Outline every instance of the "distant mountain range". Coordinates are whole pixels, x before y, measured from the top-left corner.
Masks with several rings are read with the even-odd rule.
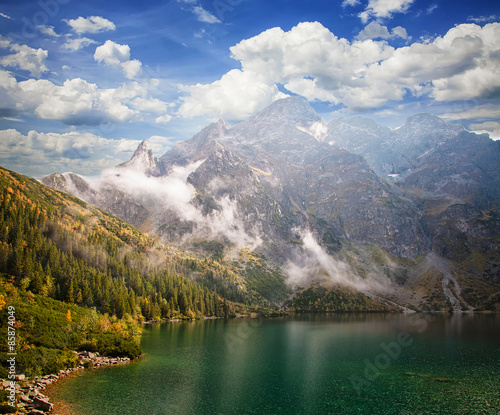
[[[500,143],[429,114],[411,116],[400,128],[393,130],[361,117],[335,119],[327,123],[301,98],[287,98],[276,102],[233,128],[222,121],[212,124],[158,158],[142,143],[129,161],[104,172],[99,180],[89,180],[72,173],[55,173],[41,179],[41,183],[73,195],[99,207],[136,226],[184,249],[209,256],[216,246],[226,262],[247,255],[257,255],[272,269],[280,269],[297,298],[310,287],[347,288],[364,293],[376,301],[405,308],[467,310],[500,307]],[[272,299],[297,306],[289,292],[283,291]]]

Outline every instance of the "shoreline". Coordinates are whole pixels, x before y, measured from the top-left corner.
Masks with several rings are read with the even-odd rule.
[[[47,414],[56,415],[73,415],[68,405],[62,402],[54,400],[50,395],[52,390],[59,381],[69,378],[79,372],[89,369],[96,369],[113,366],[128,364],[137,360],[143,357],[143,355],[133,359],[126,357],[112,357],[102,356],[98,353],[88,352],[75,352],[78,356],[80,365],[72,368],[61,369],[57,374],[52,374],[31,378],[27,378],[20,374],[16,379],[16,401],[19,414],[43,415]]]

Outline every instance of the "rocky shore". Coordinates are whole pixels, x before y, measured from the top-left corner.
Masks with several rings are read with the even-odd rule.
[[[57,381],[70,375],[76,371],[88,368],[94,368],[128,363],[132,360],[128,357],[118,358],[114,358],[102,356],[98,353],[86,352],[77,353],[80,365],[76,367],[61,370],[56,374],[51,374],[43,376],[38,376],[32,379],[28,378],[23,375],[17,375],[15,384],[18,412],[19,414],[36,415],[44,415],[50,413],[52,414],[53,406],[48,397],[42,393],[47,386]],[[2,387],[6,390],[10,390],[11,382],[7,380],[2,380]]]

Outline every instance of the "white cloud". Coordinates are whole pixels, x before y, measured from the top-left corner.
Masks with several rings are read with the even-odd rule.
[[[34,131],[30,131],[25,135],[13,129],[0,131],[0,165],[37,177],[57,171],[65,171],[70,164],[72,170],[81,174],[95,174],[103,168],[108,168],[128,159],[140,143],[136,140],[129,140],[125,139],[117,140],[108,139],[89,133],[72,132],[60,134],[56,133],[42,133]],[[114,153],[114,158],[108,155]]]
[[[40,48],[36,49],[30,47],[26,45],[21,45],[14,43],[9,39],[0,37],[0,48],[8,48],[14,54],[6,55],[0,59],[0,64],[9,67],[16,67],[30,72],[32,76],[40,77],[43,72],[47,72],[48,68],[45,66],[45,62],[48,56],[48,51]]]
[[[98,125],[104,123],[123,123],[139,118],[141,114],[150,112],[158,113],[169,105],[149,96],[149,84],[134,82],[125,84],[118,88],[100,89],[97,85],[78,78],[67,80],[61,85],[56,85],[47,80],[30,80],[19,82],[9,73],[5,71],[0,71],[0,97],[5,105],[4,110],[13,113],[24,113],[44,119],[57,120],[70,125]]]
[[[377,22],[371,22],[357,35],[357,39],[362,41],[368,39],[375,39],[379,38],[386,39],[390,38],[391,36],[387,27],[382,25]]]
[[[342,7],[344,8],[350,6],[355,6],[359,4],[360,4],[360,0],[344,0],[342,3]]]
[[[140,75],[142,71],[142,64],[139,60],[135,59],[133,60],[129,60],[125,62],[121,63],[121,66],[127,79],[133,79]]]
[[[172,148],[176,141],[175,137],[168,137],[155,135],[150,137],[147,141],[147,146],[152,150],[155,155],[160,156],[164,154],[167,151]]]
[[[115,24],[107,19],[99,16],[91,16],[87,18],[80,17],[76,19],[64,20],[75,32],[79,34],[88,33],[97,33],[105,31],[112,31],[116,29]]]
[[[217,23],[221,23],[221,21],[215,16],[200,6],[196,6],[193,8],[193,12],[200,22],[208,23],[213,24]]]
[[[36,27],[41,33],[51,37],[60,37],[60,35],[55,32],[53,26],[39,25],[40,26],[36,26]]]
[[[495,121],[489,121],[481,123],[473,123],[469,125],[469,130],[475,132],[479,134],[485,133],[490,135],[493,140],[500,140],[500,123]]]
[[[94,55],[94,59],[99,62],[104,62],[109,65],[118,65],[130,59],[130,47],[127,45],[121,45],[114,42],[108,39],[102,46],[97,47]]]
[[[190,6],[190,10],[196,17],[198,21],[205,23],[213,24],[222,22],[214,15],[205,9],[199,4],[198,0],[179,0],[177,1],[186,4]]]
[[[158,114],[164,113],[170,105],[167,103],[158,99],[154,98],[137,97],[131,101],[133,106],[140,111],[148,112]]]
[[[360,31],[356,38],[362,41],[369,39],[384,39],[397,38],[408,39],[408,34],[405,28],[401,26],[394,27],[390,33],[387,27],[377,22],[371,22]]]
[[[488,104],[480,105],[476,102],[468,103],[467,101],[462,103],[458,103],[453,107],[455,110],[454,112],[442,114],[440,117],[453,120],[477,120],[500,119],[500,105]]]
[[[401,26],[396,26],[398,27],[394,27],[391,32],[393,37],[399,37],[403,39],[407,39],[409,38],[406,29]]]
[[[124,45],[118,44],[108,39],[104,44],[96,48],[94,58],[97,62],[102,62],[108,65],[120,67],[124,72],[125,76],[129,79],[132,79],[138,76],[142,70],[142,63],[138,60],[130,60],[130,47],[124,43]]]
[[[370,17],[379,18],[391,18],[393,14],[398,13],[405,13],[409,8],[414,1],[415,0],[369,0],[368,4],[365,11],[359,15],[364,24],[368,21]]]
[[[84,47],[97,43],[97,42],[91,39],[84,37],[80,38],[68,39],[66,43],[62,46],[68,50],[77,51]]]
[[[13,18],[10,16],[0,12],[0,16],[6,19],[10,20]]]
[[[198,238],[202,237],[210,239],[225,237],[238,249],[248,247],[253,250],[262,243],[258,230],[255,226],[248,232],[245,226],[246,221],[238,208],[238,203],[227,196],[213,199],[216,209],[208,215],[203,213],[201,208],[195,206],[192,202],[196,195],[196,190],[192,184],[188,182],[188,176],[198,168],[205,160],[201,160],[186,166],[174,166],[168,176],[156,177],[149,176],[137,169],[128,169],[112,168],[104,171],[99,180],[93,183],[95,187],[111,184],[117,188],[131,195],[145,206],[154,205],[156,211],[162,209],[159,220],[165,220],[168,211],[173,211],[180,220],[191,222],[193,229],[191,233],[182,237],[185,239]]]
[[[495,22],[499,20],[500,18],[498,15],[490,15],[488,16],[478,16],[480,17],[469,16],[467,20],[476,23],[480,23]]]
[[[431,14],[439,7],[437,4],[433,4],[429,6],[426,11],[426,14],[430,15]]]
[[[244,40],[230,48],[233,58],[241,63],[241,69],[232,70],[213,83],[181,87],[185,94],[178,114],[185,117],[203,115],[231,120],[241,120],[283,95],[278,88],[280,84],[289,91],[311,100],[319,100],[343,105],[353,110],[372,109],[382,107],[390,101],[402,101],[405,96],[430,97],[437,101],[447,101],[492,98],[500,89],[500,56],[496,42],[500,37],[500,23],[493,23],[482,27],[472,24],[463,24],[450,29],[444,36],[398,48],[394,48],[384,41],[364,40],[350,41],[337,37],[318,22],[313,23],[305,22],[286,32],[279,28],[270,29],[252,38]],[[394,28],[392,36],[405,36],[406,32],[402,27]],[[388,35],[383,26],[375,23],[371,27]]]
[[[155,119],[155,123],[160,124],[166,124],[170,122],[173,118],[171,115],[166,114],[161,116],[160,116]]]
[[[193,117],[203,115],[207,115],[216,119],[223,118],[230,120],[239,120],[247,117],[285,95],[280,92],[274,84],[266,82],[263,76],[255,72],[249,71],[243,71],[235,69],[224,75],[221,79],[210,84],[199,84],[191,86],[181,86],[181,91],[188,92],[190,96],[180,97],[183,102],[178,112],[182,117]]]

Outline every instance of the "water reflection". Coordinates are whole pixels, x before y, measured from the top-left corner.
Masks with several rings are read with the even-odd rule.
[[[482,403],[497,410],[500,385],[500,366],[498,348],[500,341],[500,317],[491,315],[401,314],[302,314],[260,321],[244,320],[214,320],[164,324],[145,328],[143,347],[148,357],[131,365],[88,372],[74,379],[58,392],[58,397],[75,403],[81,414],[177,414],[181,415],[284,414],[362,414],[383,413],[456,413],[457,406],[466,414],[468,405]],[[379,365],[379,374],[363,384],[359,391],[353,387],[352,376],[364,379],[368,364]],[[442,384],[433,379],[450,378],[451,382]]]

